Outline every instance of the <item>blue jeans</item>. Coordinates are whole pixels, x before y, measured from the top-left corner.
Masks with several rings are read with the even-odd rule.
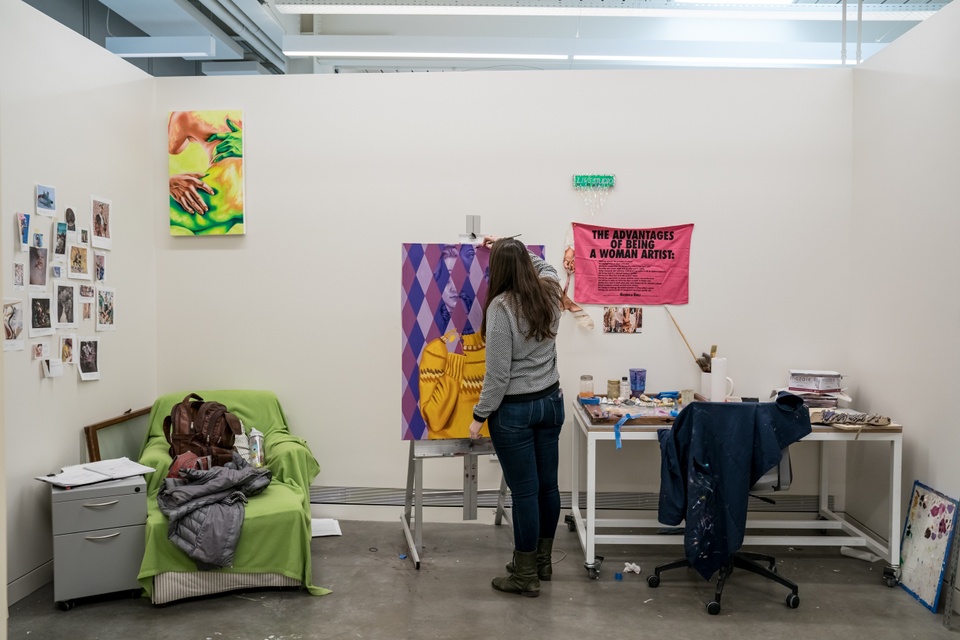
[[[559,437],[564,420],[563,389],[558,389],[551,394],[538,400],[503,404],[489,416],[489,428],[491,439],[500,462],[506,482],[511,491],[513,505],[512,514],[515,550],[522,552],[536,551],[538,538],[554,538],[560,514],[560,498],[558,486]]]

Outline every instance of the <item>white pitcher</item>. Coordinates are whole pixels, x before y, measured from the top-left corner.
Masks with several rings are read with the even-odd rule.
[[[701,373],[701,395],[714,402],[724,402],[726,398],[732,396],[734,387],[734,383],[733,379],[727,376],[727,358],[713,358],[711,361],[711,372],[705,372]]]

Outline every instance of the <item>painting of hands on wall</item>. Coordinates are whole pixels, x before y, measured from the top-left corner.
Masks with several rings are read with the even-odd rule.
[[[169,187],[169,206],[170,234],[174,236],[217,235],[244,235],[243,122],[242,112],[238,110],[221,110],[217,111],[172,111],[168,121]]]

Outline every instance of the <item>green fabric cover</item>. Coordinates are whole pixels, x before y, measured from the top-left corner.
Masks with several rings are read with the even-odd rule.
[[[306,441],[291,434],[276,395],[268,391],[242,390],[194,391],[206,401],[219,401],[242,420],[246,434],[254,427],[264,434],[265,461],[273,475],[271,483],[264,492],[249,499],[245,507],[244,523],[232,566],[217,571],[240,573],[278,573],[301,581],[311,595],[325,595],[331,590],[312,585],[311,543],[310,485],[319,472],[319,466]],[[167,571],[186,572],[198,571],[195,562],[167,539],[168,519],[160,512],[156,498],[172,463],[168,444],[163,433],[163,422],[174,406],[191,393],[187,390],[158,397],[152,408],[149,429],[139,456],[139,463],[155,468],[157,472],[147,475],[147,497],[146,548],[138,579],[148,596],[152,596],[153,576]]]

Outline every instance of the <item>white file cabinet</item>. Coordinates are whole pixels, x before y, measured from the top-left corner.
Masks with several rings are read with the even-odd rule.
[[[54,543],[54,598],[60,609],[67,610],[74,606],[74,598],[128,590],[140,589],[137,579],[144,552],[146,509],[146,483],[141,476],[67,489],[52,487],[52,520]]]

